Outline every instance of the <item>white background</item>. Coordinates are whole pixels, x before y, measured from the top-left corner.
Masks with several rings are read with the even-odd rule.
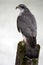
[[[17,31],[16,22],[17,17],[19,13],[17,13],[19,12],[15,10],[15,8],[18,4],[23,3],[26,5],[27,5],[27,6],[34,15],[36,19],[37,23],[37,43],[40,44],[41,48],[40,50],[39,61],[39,65],[43,65],[43,1],[41,0],[29,0],[31,1],[27,0],[0,0],[0,65],[15,65],[16,54],[17,48],[17,43],[21,40],[23,39],[21,34]]]

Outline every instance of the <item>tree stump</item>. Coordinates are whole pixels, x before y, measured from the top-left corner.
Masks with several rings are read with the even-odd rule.
[[[26,45],[24,41],[20,41],[18,44],[16,57],[15,65],[38,65],[39,56],[40,46],[39,44],[36,44],[38,57],[36,58],[32,58],[32,59],[27,56],[25,56],[26,50]]]

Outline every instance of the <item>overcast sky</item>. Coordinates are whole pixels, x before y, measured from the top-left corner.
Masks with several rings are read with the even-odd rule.
[[[17,48],[17,44],[19,41],[23,39],[21,34],[19,33],[18,33],[16,25],[16,20],[19,13],[18,12],[20,11],[16,11],[15,8],[18,4],[23,3],[27,6],[34,15],[36,19],[37,23],[37,43],[40,44],[41,47],[40,52],[39,61],[39,65],[43,65],[43,0],[0,0],[0,65],[14,65],[15,63],[16,54]]]

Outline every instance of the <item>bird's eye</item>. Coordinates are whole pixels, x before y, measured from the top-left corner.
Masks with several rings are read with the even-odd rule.
[[[24,6],[19,6],[23,9],[24,9]]]
[[[23,7],[22,7],[23,9],[25,8]]]

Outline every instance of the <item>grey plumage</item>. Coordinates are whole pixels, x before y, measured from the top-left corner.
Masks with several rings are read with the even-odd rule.
[[[17,26],[19,33],[21,31],[24,36],[27,37],[32,36],[30,37],[35,37],[37,34],[36,22],[34,16],[27,13],[26,15],[25,11],[21,16],[18,16],[17,21]],[[27,14],[28,14],[28,15],[27,16]]]
[[[33,38],[29,40],[33,42],[34,42],[33,45],[33,47],[35,43],[36,45],[36,40],[33,39],[36,39],[37,33],[37,26],[36,21],[34,16],[30,11],[24,4],[20,4],[19,6],[18,4],[18,8],[24,9],[24,13],[23,11],[22,13],[19,17],[18,15],[17,22],[17,26],[19,33],[21,30],[22,34],[28,39],[31,38]],[[17,7],[16,6],[16,8],[17,8]]]

